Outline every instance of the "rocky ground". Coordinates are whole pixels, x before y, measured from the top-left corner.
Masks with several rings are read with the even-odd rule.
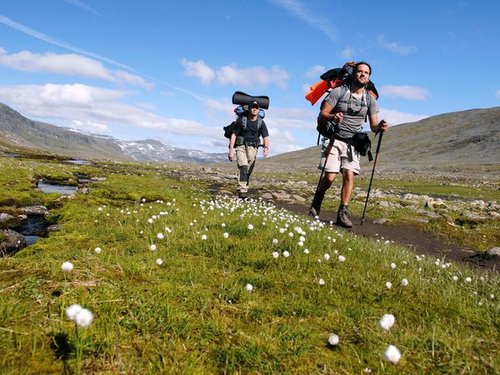
[[[360,218],[353,217],[354,228],[350,229],[353,233],[368,237],[387,240],[406,246],[419,255],[423,254],[450,261],[458,261],[477,268],[499,272],[500,268],[500,247],[494,247],[485,252],[465,248],[456,243],[448,242],[418,228],[411,221],[425,223],[438,218],[447,220],[451,226],[456,225],[451,219],[449,213],[453,211],[462,213],[467,220],[479,222],[486,220],[500,220],[500,205],[495,201],[486,202],[481,200],[463,200],[456,198],[435,198],[425,195],[407,194],[373,189],[370,195],[370,204],[386,208],[411,208],[415,214],[406,222],[394,222],[384,219],[373,220],[366,216],[363,225],[360,225]],[[271,202],[276,206],[307,216],[311,198],[317,185],[302,181],[282,181],[269,178],[255,178],[252,182],[251,197]],[[202,174],[184,171],[179,173],[183,178],[208,180],[212,182],[212,193],[234,195],[236,183],[236,173],[232,173],[225,170],[205,169]],[[326,222],[336,222],[336,212],[323,210],[319,218]],[[366,191],[356,187],[352,198],[364,201],[366,195]],[[338,184],[328,192],[333,196],[339,196],[341,188]]]
[[[379,221],[373,221],[365,217],[362,226],[360,217],[353,217],[353,228],[348,230],[355,234],[386,241],[386,240],[406,246],[412,250],[418,255],[422,255],[431,256],[448,261],[464,263],[477,268],[499,272],[500,268],[500,248],[483,254],[471,249],[466,249],[457,244],[447,243],[442,240],[423,231],[410,224],[398,223],[383,223]],[[307,205],[275,202],[277,207],[282,207],[288,210],[306,215],[309,207]],[[320,219],[327,222],[335,222],[336,218],[336,211],[322,211]]]

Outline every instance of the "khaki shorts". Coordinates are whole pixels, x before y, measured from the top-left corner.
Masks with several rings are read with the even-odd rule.
[[[335,139],[327,160],[326,159],[326,155],[329,144],[329,140],[325,141],[322,146],[322,155],[318,169],[322,170],[326,160],[326,165],[324,171],[328,173],[339,173],[341,169],[345,169],[353,171],[356,176],[360,173],[360,154],[355,150],[353,146],[348,146],[348,144],[339,140]]]

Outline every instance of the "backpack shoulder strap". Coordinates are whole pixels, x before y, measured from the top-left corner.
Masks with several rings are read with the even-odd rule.
[[[350,92],[350,90],[347,85],[344,84],[340,86],[341,90],[338,101],[339,102],[348,100],[345,98]]]

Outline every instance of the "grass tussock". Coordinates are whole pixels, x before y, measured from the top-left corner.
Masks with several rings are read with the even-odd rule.
[[[497,274],[480,273],[460,265],[416,255],[406,249],[384,242],[364,239],[258,201],[243,202],[227,197],[210,195],[202,182],[191,183],[157,168],[133,165],[77,166],[1,158],[0,163],[0,203],[24,190],[25,201],[50,203],[57,198],[34,191],[32,180],[60,168],[59,175],[89,174],[106,180],[88,185],[88,192],[63,201],[50,211],[62,228],[13,256],[0,259],[0,373],[42,373],[246,373],[337,374],[374,373],[404,374],[451,373],[493,374],[499,371],[498,299],[499,281]],[[68,319],[67,308],[75,304],[91,312],[93,319],[86,325]],[[392,362],[383,357],[390,344],[399,350],[401,358]],[[396,322],[386,330],[379,323],[384,314],[393,314]],[[327,344],[333,333],[339,337],[338,345]],[[71,262],[72,268],[61,269],[64,262]]]

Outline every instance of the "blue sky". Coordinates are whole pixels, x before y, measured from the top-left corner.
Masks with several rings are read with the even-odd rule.
[[[155,139],[173,146],[213,152],[227,152],[227,141],[223,136],[222,127],[234,119],[231,96],[237,90],[270,97],[270,106],[265,119],[270,131],[271,155],[313,146],[316,142],[315,121],[319,105],[312,106],[303,98],[307,88],[319,80],[320,74],[347,61],[368,61],[373,67],[372,79],[379,91],[380,117],[395,125],[443,113],[500,106],[500,29],[498,25],[500,1],[425,0],[415,1],[382,0],[378,1],[290,0],[233,1],[227,0],[200,1],[108,0],[3,0],[0,10],[0,100],[30,118],[84,131],[108,135],[125,140]]]

